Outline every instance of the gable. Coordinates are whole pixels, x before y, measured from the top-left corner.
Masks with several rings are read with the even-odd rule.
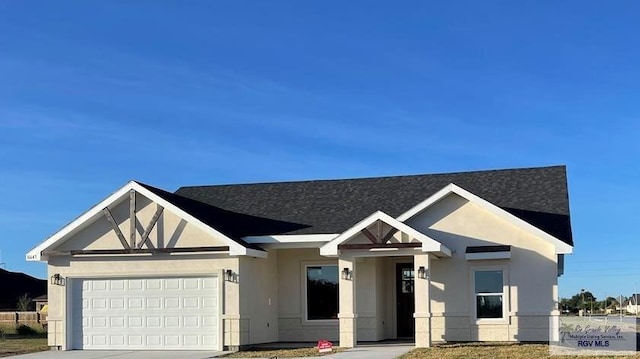
[[[424,234],[380,211],[377,211],[360,221],[324,245],[320,249],[320,254],[324,256],[337,256],[342,249],[347,250],[355,249],[369,251],[390,250],[396,250],[403,246],[409,246],[412,248],[418,248],[423,252],[428,252],[440,257],[447,257],[451,256],[451,251],[445,246]],[[375,225],[378,229],[378,235],[372,234],[368,229]],[[365,241],[361,234],[365,234],[367,241]],[[389,229],[385,232],[381,231],[385,227]]]
[[[226,246],[227,242],[223,238],[213,236],[200,229],[168,209],[164,209],[158,218],[156,224],[152,227],[147,240],[141,248],[179,248],[217,246]],[[98,216],[93,223],[88,225],[59,245],[51,248],[51,250],[60,252],[82,250],[109,250],[124,249],[114,229],[105,216]],[[151,222],[159,204],[139,194],[136,198],[136,241],[139,243],[146,229]],[[129,201],[124,201],[112,207],[110,211],[120,230],[124,234],[125,238],[129,238],[130,224]]]
[[[511,221],[490,211],[486,208],[453,192],[446,195],[423,211],[422,211],[404,222],[440,242],[444,245],[459,253],[465,253],[469,247],[479,246],[483,247],[490,246],[512,246],[540,254],[555,260],[558,244],[567,245],[559,241],[554,242],[541,238],[531,231],[524,229]]]
[[[122,247],[119,254],[126,254],[136,252],[144,252],[139,244],[150,244],[144,241],[136,242],[133,234],[137,235],[137,225],[125,231],[121,230],[125,223],[130,225],[134,222],[122,218],[126,207],[120,206],[129,204],[129,218],[135,217],[137,208],[136,201],[139,196],[144,199],[157,204],[155,213],[152,217],[160,218],[165,209],[181,219],[174,231],[194,231],[186,228],[188,224],[207,234],[209,239],[220,240],[226,244],[224,248],[210,244],[208,249],[200,249],[196,251],[226,250],[232,255],[250,255],[260,257],[266,257],[266,252],[239,239],[233,239],[206,223],[199,217],[199,213],[191,214],[189,204],[192,200],[186,199],[186,203],[179,202],[170,194],[158,189],[132,181],[99,203],[27,253],[27,260],[33,261],[46,260],[49,254],[55,255],[65,253],[55,253],[51,250],[60,246],[78,234],[84,233],[79,239],[79,246],[111,246],[105,226],[104,217],[109,224]],[[165,228],[153,228],[157,223],[150,219],[150,223],[143,225],[144,233],[156,229],[156,240],[165,240],[165,233],[158,233]],[[172,249],[162,248],[148,248],[154,252],[167,252],[184,251],[176,247]],[[171,224],[174,217],[166,216],[167,222]],[[178,242],[182,234],[173,241]],[[116,213],[115,218],[111,210],[113,209]],[[127,232],[128,238],[123,234]]]

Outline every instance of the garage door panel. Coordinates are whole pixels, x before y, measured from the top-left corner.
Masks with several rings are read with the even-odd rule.
[[[202,326],[205,327],[212,328],[217,326],[217,320],[215,316],[203,316],[201,317],[202,321]]]
[[[72,320],[75,349],[203,349],[214,350],[219,348],[219,328],[218,281],[216,277],[191,278],[143,278],[121,279],[79,279],[73,286],[74,301],[83,305],[74,306],[74,316]]]
[[[212,335],[205,335],[201,338],[203,339],[203,344],[206,346],[214,346],[218,343],[217,342],[216,336]]]
[[[165,316],[165,322],[164,326],[167,328],[180,328],[181,326],[181,321],[179,316]]]
[[[123,316],[113,316],[111,317],[110,318],[110,326],[108,327],[118,329],[125,328],[125,317]]]
[[[164,308],[167,309],[180,309],[180,298],[178,297],[174,297],[172,298],[164,298]]]
[[[110,291],[124,291],[126,288],[125,281],[123,280],[111,280],[110,283]]]
[[[212,297],[202,298],[202,304],[203,308],[207,308],[216,309],[217,307],[217,299]]]
[[[132,347],[142,347],[143,341],[143,337],[140,335],[129,335],[128,338],[128,345]]]
[[[143,298],[129,298],[127,299],[128,309],[143,309]]]

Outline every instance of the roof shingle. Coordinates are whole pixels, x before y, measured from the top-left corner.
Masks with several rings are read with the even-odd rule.
[[[454,183],[573,246],[570,219],[568,192],[565,166],[467,172],[351,179],[203,186],[182,187],[175,192],[176,198],[190,198],[194,203],[188,203],[198,212],[207,208],[195,208],[197,203],[207,204],[216,210],[206,216],[206,220],[218,230],[228,225],[227,231],[235,236],[253,235],[340,233],[379,209],[395,218],[432,195],[450,183]]]

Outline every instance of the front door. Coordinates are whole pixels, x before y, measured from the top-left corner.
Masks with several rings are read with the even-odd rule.
[[[414,337],[414,319],[413,317],[415,309],[414,286],[414,268],[413,263],[398,263],[396,266],[396,287],[397,309],[397,338],[407,338]]]

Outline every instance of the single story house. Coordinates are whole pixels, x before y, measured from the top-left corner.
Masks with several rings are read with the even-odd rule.
[[[35,303],[35,309],[37,313],[41,313],[42,309],[47,305],[48,301],[47,295],[45,294],[43,295],[41,295],[31,300]]]
[[[628,300],[624,301],[624,309],[628,312],[632,314],[638,314],[639,312],[640,304],[639,306],[640,293],[636,293],[638,294],[632,294],[629,298]]]
[[[571,253],[573,247],[565,166],[371,178],[183,187],[173,193],[132,180],[31,250],[26,259],[48,263],[49,346],[59,349],[138,349],[153,350],[242,348],[256,343],[329,340],[351,348],[358,343],[403,338],[414,340],[416,347],[426,347],[435,341],[543,341],[549,338],[550,319],[557,318],[558,278],[563,272],[563,255]]]

